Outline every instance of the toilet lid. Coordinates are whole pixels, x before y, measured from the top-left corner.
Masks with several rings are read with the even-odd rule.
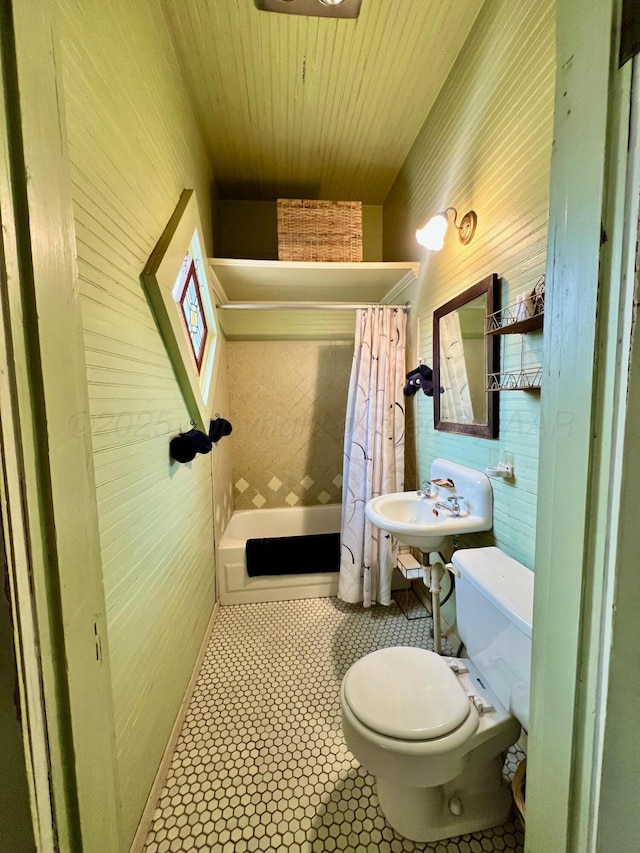
[[[351,710],[360,721],[378,733],[407,740],[428,740],[446,735],[461,725],[470,713],[469,699],[454,673],[439,655],[424,649],[404,647],[393,647],[376,651],[358,660],[347,672],[344,679],[344,696]]]

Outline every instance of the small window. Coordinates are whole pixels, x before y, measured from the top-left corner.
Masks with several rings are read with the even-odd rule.
[[[207,269],[208,263],[202,248],[204,244],[196,197],[193,190],[186,189],[146,265],[141,277],[151,302],[177,379],[193,419],[204,425],[208,422],[218,334],[215,309]]]
[[[201,372],[202,365],[207,341],[208,330],[195,261],[187,257],[185,261],[187,272],[182,291],[178,301],[185,324],[198,372]]]

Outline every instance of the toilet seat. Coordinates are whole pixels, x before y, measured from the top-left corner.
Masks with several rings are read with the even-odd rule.
[[[470,715],[472,707],[466,692],[444,659],[429,650],[409,647],[394,647],[378,650],[360,659],[348,671],[343,680],[343,694],[350,711],[367,728],[384,736],[407,741],[428,741],[444,737],[460,727]]]

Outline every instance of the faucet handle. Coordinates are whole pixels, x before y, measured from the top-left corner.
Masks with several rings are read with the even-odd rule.
[[[432,489],[430,480],[424,480],[421,489],[418,490],[418,495],[424,497],[428,498],[432,496]]]
[[[452,495],[454,496],[447,497],[447,501],[451,504],[451,508],[453,513],[456,517],[459,516],[461,508],[459,502],[466,499],[461,495]]]

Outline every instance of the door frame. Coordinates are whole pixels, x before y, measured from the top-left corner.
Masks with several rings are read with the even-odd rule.
[[[603,744],[616,725],[615,715],[603,719],[607,685],[601,677],[608,659],[611,611],[606,605],[614,567],[607,543],[617,539],[621,513],[608,509],[619,482],[603,482],[620,432],[612,431],[605,440],[596,430],[605,425],[617,398],[611,396],[598,405],[597,394],[615,373],[618,391],[626,386],[626,361],[603,347],[608,322],[613,324],[620,221],[620,202],[612,203],[612,175],[626,172],[626,162],[611,166],[620,149],[625,72],[616,73],[615,52],[620,0],[558,0],[558,58],[545,321],[545,351],[532,674],[532,717],[527,794],[528,814],[526,848],[535,852],[593,849],[600,809],[593,769],[601,758]],[[42,684],[49,737],[54,814],[61,849],[114,852],[119,849],[116,757],[80,309],[75,262],[75,236],[52,0],[2,0],[3,15],[8,7],[15,52],[14,99],[7,99],[19,276],[9,281],[9,327],[16,368],[15,398],[24,467],[23,488],[42,669]],[[554,433],[543,427],[557,422],[558,410],[572,415],[567,429]],[[612,253],[601,252],[602,221],[611,225]],[[593,720],[607,723],[601,737],[594,740]]]
[[[55,24],[55,4],[50,0],[1,0],[4,106],[6,131],[5,171],[9,177],[3,184],[3,225],[13,247],[3,308],[4,335],[10,363],[9,389],[12,411],[10,435],[3,434],[5,463],[15,468],[10,483],[12,534],[24,537],[22,561],[16,571],[15,612],[31,615],[32,633],[19,636],[20,653],[32,668],[25,687],[34,690],[40,666],[40,720],[36,722],[38,696],[32,697],[26,735],[36,734],[33,759],[42,763],[35,782],[41,789],[46,764],[50,789],[50,827],[54,834],[46,843],[62,850],[114,853],[121,850],[116,753],[86,373],[75,248],[75,232]],[[41,833],[45,833],[44,793],[37,801],[42,804]],[[49,752],[44,754],[43,736]]]
[[[22,742],[34,835],[38,850],[47,853],[56,849],[57,843],[50,776],[51,764],[43,688],[43,676],[35,598],[30,580],[32,573],[29,534],[29,517],[24,496],[33,480],[28,447],[23,447],[17,396],[18,375],[23,367],[21,356],[14,348],[25,341],[15,339],[11,329],[11,311],[18,307],[9,295],[19,277],[15,216],[7,125],[4,121],[0,127],[0,449],[0,537],[1,559],[6,568],[19,701]],[[0,27],[2,42],[2,59],[0,63],[0,112],[5,117],[6,63],[8,51],[6,47],[7,23],[3,11]],[[30,519],[37,528],[38,520],[35,506]]]
[[[630,154],[631,62],[620,70],[617,63],[621,13],[621,0],[557,0],[557,64],[547,274],[536,555],[530,733],[527,773],[526,851],[564,853],[616,849],[600,843],[610,803],[603,797],[605,745],[629,714],[611,714],[609,683],[616,584],[625,572],[618,543],[623,524],[620,501],[627,458],[634,449],[625,432],[630,347],[634,318],[633,289],[636,231],[637,211],[637,149]],[[561,411],[565,429],[551,429]]]
[[[621,142],[628,157],[627,181],[624,202],[624,243],[622,249],[621,281],[626,298],[623,303],[631,309],[624,312],[627,325],[621,337],[623,345],[620,352],[621,372],[627,380],[620,388],[617,411],[619,439],[615,456],[615,492],[610,506],[616,522],[608,546],[610,554],[602,605],[603,623],[598,720],[594,740],[597,749],[593,769],[597,784],[589,806],[594,816],[592,831],[588,839],[590,849],[607,851],[627,848],[630,838],[637,838],[640,833],[640,817],[630,795],[637,785],[633,772],[640,764],[640,738],[637,731],[640,702],[640,682],[637,677],[638,616],[637,609],[640,602],[640,574],[637,569],[640,550],[640,526],[637,521],[637,507],[640,496],[640,438],[638,434],[640,419],[640,344],[637,327],[639,284],[636,268],[640,244],[640,66],[636,58],[632,64],[630,132]]]

